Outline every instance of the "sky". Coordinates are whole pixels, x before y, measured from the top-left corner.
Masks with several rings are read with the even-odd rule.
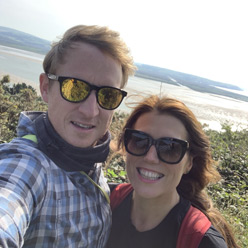
[[[120,32],[121,36],[130,49],[135,62],[157,66],[198,76],[221,82],[235,85],[248,90],[248,9],[247,0],[130,0],[41,0],[0,0],[0,26],[10,27],[50,41],[57,40],[69,28],[78,24],[106,26]]]

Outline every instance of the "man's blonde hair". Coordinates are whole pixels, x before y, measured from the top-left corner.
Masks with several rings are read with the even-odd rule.
[[[126,85],[129,76],[134,74],[136,68],[134,64],[132,56],[130,55],[130,51],[125,42],[120,38],[120,34],[118,32],[111,30],[107,27],[95,26],[78,25],[73,27],[66,31],[61,39],[57,42],[53,42],[51,49],[47,54],[43,62],[43,68],[46,73],[55,73],[58,64],[62,64],[65,60],[67,50],[70,49],[75,42],[84,42],[95,46],[105,53],[109,55],[114,59],[119,62],[122,68],[122,80],[121,89]]]

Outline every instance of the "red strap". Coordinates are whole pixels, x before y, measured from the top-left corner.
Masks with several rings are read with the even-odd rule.
[[[110,197],[110,201],[111,209],[114,210],[123,200],[133,189],[131,185],[132,184],[124,183],[116,186],[111,193]]]
[[[198,248],[199,245],[204,235],[211,225],[211,223],[204,213],[203,213],[195,207],[191,206],[183,220],[182,224],[181,225],[178,237],[177,244],[176,248],[183,248],[187,247],[194,248]]]
[[[177,245],[176,248],[198,248],[201,241],[206,232],[210,227],[211,223],[204,213],[191,205],[189,209],[185,216],[181,225],[177,241]],[[115,187],[110,196],[111,208],[113,211],[118,206],[129,193],[133,191],[131,184],[123,183]]]

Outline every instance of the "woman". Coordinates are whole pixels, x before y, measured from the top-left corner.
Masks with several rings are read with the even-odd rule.
[[[211,200],[205,191],[207,185],[220,179],[220,175],[214,167],[211,155],[209,141],[196,117],[183,103],[175,99],[165,97],[151,96],[139,103],[126,122],[119,143],[119,147],[126,151],[126,168],[128,177],[131,184],[118,185],[111,195],[113,214],[112,230],[107,247],[111,248],[134,247],[132,248],[147,247],[158,248],[162,247],[173,248],[179,247],[190,248],[196,247],[203,248],[228,248],[238,247],[231,232],[230,228],[218,211],[214,208]]]

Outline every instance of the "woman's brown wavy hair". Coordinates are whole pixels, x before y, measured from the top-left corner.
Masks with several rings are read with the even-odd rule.
[[[202,211],[210,220],[213,225],[223,236],[229,248],[234,248],[239,246],[236,243],[230,227],[217,209],[213,207],[212,199],[206,194],[206,188],[210,183],[214,183],[221,179],[221,177],[215,167],[215,163],[212,158],[209,138],[206,135],[200,123],[196,118],[192,111],[182,102],[176,99],[167,97],[159,97],[156,95],[152,95],[139,102],[128,118],[124,126],[118,142],[118,147],[124,150],[124,138],[123,136],[125,128],[132,128],[139,117],[145,113],[152,112],[154,111],[160,114],[168,114],[173,116],[180,120],[184,125],[187,131],[188,137],[188,141],[190,145],[189,152],[193,159],[193,165],[189,173],[182,176],[182,178],[177,188],[179,194],[190,201],[196,207]]]

